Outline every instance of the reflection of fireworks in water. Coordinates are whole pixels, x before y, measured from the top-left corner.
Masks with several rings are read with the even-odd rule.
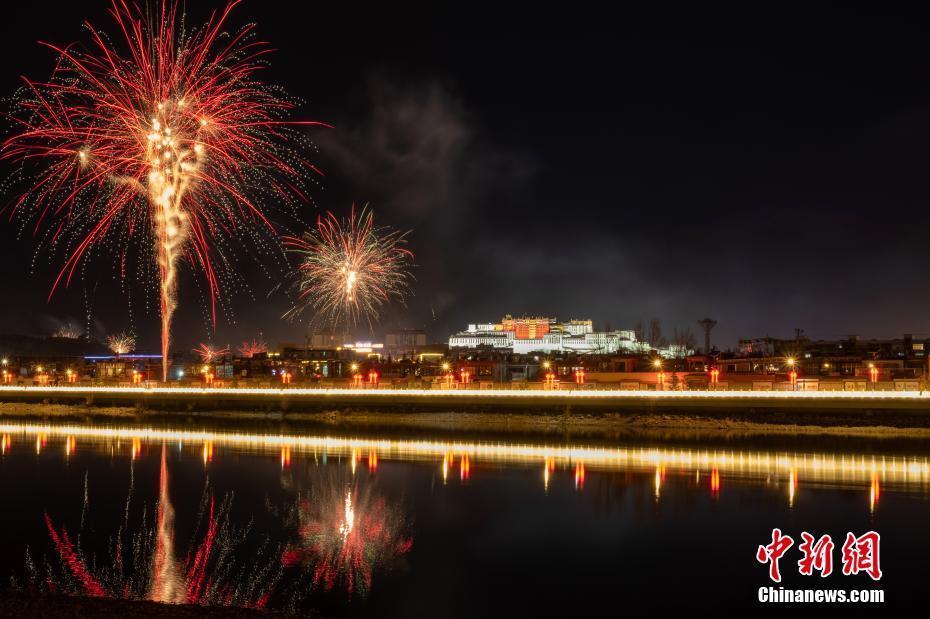
[[[370,484],[362,486],[358,482],[333,478],[316,486],[310,496],[299,500],[291,516],[297,529],[297,541],[284,550],[283,561],[285,566],[305,565],[309,568],[313,586],[321,586],[328,592],[338,584],[345,587],[350,596],[356,591],[364,597],[370,589],[374,570],[389,567],[396,558],[407,553],[412,545],[412,538],[406,534],[407,524],[399,507],[389,504],[383,496],[376,494]]]
[[[351,215],[347,220],[341,220],[331,213],[318,219],[316,229],[308,231],[302,238],[286,238],[285,243],[300,259],[295,276],[295,290],[298,296],[298,305],[287,313],[292,317],[308,309],[314,313],[314,320],[325,320],[334,325],[355,325],[361,316],[370,322],[378,318],[380,308],[393,299],[403,300],[408,290],[411,277],[409,271],[413,255],[405,246],[407,234],[374,226],[373,215],[366,207],[358,215],[353,204]]]
[[[133,336],[124,332],[122,332],[111,335],[106,338],[107,345],[114,354],[121,355],[126,354],[134,350],[136,343],[136,338]]]
[[[200,506],[201,518],[206,514],[206,525],[198,543],[193,545],[184,559],[175,555],[174,538],[175,513],[169,497],[166,457],[164,446],[162,452],[159,497],[154,528],[146,526],[144,511],[141,528],[134,534],[128,534],[132,484],[126,504],[124,520],[119,533],[110,540],[110,561],[102,565],[84,553],[80,546],[81,535],[73,541],[65,528],[57,529],[47,513],[45,520],[58,562],[46,562],[38,569],[27,552],[27,574],[32,585],[50,592],[128,599],[145,599],[163,602],[264,608],[282,575],[277,551],[271,552],[264,544],[257,553],[258,560],[249,567],[236,564],[235,554],[257,555],[253,552],[236,552],[246,539],[249,530],[233,528],[229,518],[231,499],[227,498],[217,507],[213,496],[205,492]]]

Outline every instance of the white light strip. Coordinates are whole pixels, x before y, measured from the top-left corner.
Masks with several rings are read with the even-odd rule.
[[[722,474],[762,477],[774,475],[786,478],[791,474],[803,481],[867,483],[877,476],[885,483],[928,486],[930,482],[930,463],[926,457],[811,453],[767,452],[635,447],[557,446],[526,444],[504,444],[454,441],[373,439],[319,436],[253,434],[236,432],[189,431],[166,429],[72,425],[0,424],[0,434],[13,435],[72,437],[93,439],[183,443],[208,443],[266,450],[291,449],[298,453],[323,453],[359,457],[375,452],[379,459],[441,461],[445,458],[468,456],[472,462],[513,463],[545,463],[549,461],[565,466],[581,462],[587,467],[608,470],[648,470],[663,467],[708,473],[716,469]]]
[[[450,398],[481,398],[532,399],[536,398],[602,400],[617,399],[688,400],[716,400],[731,399],[752,401],[777,400],[807,400],[872,401],[879,400],[930,401],[930,391],[753,391],[711,390],[693,391],[611,390],[524,390],[480,389],[468,390],[364,388],[233,388],[193,387],[125,387],[61,386],[0,386],[0,393],[27,393],[41,395],[69,394],[80,395],[106,394],[147,395],[165,394],[214,396],[218,395],[265,396],[314,396],[321,398],[336,396],[361,396],[373,398],[410,397],[437,399]]]

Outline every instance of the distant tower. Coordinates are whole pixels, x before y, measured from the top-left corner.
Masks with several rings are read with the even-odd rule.
[[[709,318],[705,318],[697,322],[703,329],[705,334],[704,353],[706,354],[710,352],[711,348],[711,342],[710,338],[711,330],[717,325],[717,321]]]

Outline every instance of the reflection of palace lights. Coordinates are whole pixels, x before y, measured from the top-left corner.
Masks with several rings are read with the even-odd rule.
[[[220,445],[267,450],[274,453],[284,448],[300,453],[324,452],[336,455],[350,456],[353,470],[363,453],[377,452],[378,459],[443,461],[443,469],[451,468],[455,454],[468,457],[469,467],[475,461],[507,463],[526,463],[543,462],[550,473],[556,465],[567,467],[578,461],[587,469],[657,471],[660,483],[664,481],[665,469],[693,471],[697,470],[709,475],[716,467],[720,475],[765,477],[774,474],[789,479],[795,489],[799,475],[811,482],[871,484],[874,475],[884,484],[923,485],[930,483],[930,461],[927,457],[797,453],[746,451],[716,451],[704,449],[671,449],[640,447],[553,446],[538,444],[505,444],[420,440],[369,439],[322,436],[272,435],[225,432],[192,431],[146,428],[142,429],[77,425],[0,424],[0,435],[7,435],[8,446],[14,434],[34,436],[37,450],[41,451],[49,437],[131,441],[133,457],[141,452],[143,442],[191,443],[202,447],[208,458],[212,458],[214,445]]]

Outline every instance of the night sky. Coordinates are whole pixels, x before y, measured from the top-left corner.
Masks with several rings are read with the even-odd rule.
[[[599,14],[594,5],[564,4],[551,11],[536,3],[502,12],[502,4],[459,3],[451,8],[246,0],[232,15],[233,26],[257,20],[260,34],[278,49],[266,77],[305,101],[299,117],[330,122],[336,129],[311,133],[320,151],[312,158],[327,175],[303,213],[307,223],[327,209],[344,215],[353,201],[372,204],[378,223],[411,230],[417,277],[407,307],[389,307],[374,335],[393,327],[426,328],[437,341],[470,323],[523,313],[594,319],[598,327],[626,328],[657,317],[668,334],[707,315],[719,321],[713,340],[721,348],[735,347],[737,337],[792,336],[797,326],[813,337],[889,337],[904,333],[929,334],[926,231],[930,222],[930,97],[927,36],[916,15],[857,14],[845,6],[821,15],[779,4],[754,14],[703,10],[691,13],[658,4],[649,12]],[[0,311],[0,331],[44,335],[66,320],[83,325],[89,304],[96,335],[132,328],[145,348],[157,348],[158,319],[133,292],[132,313],[110,267],[45,301],[59,265],[41,254],[30,273],[35,241],[4,219],[0,229],[0,251],[7,294]],[[0,90],[12,94],[22,75],[46,78],[54,58],[35,41],[83,41],[82,19],[110,28],[105,1],[62,3],[22,2],[4,9]],[[254,293],[233,298],[234,316],[220,319],[214,342],[234,345],[262,331],[269,343],[302,342],[307,325],[281,321],[290,299],[257,269],[247,275]],[[189,268],[181,280],[176,346],[187,349],[212,336]],[[190,2],[193,21],[216,2]]]

